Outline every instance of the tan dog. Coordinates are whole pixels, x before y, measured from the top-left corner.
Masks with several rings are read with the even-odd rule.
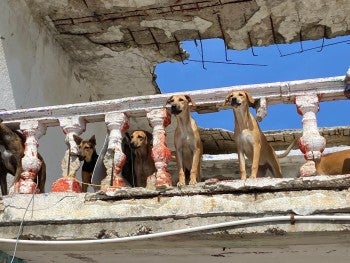
[[[265,136],[261,131],[259,126],[256,120],[250,112],[249,109],[250,106],[254,107],[255,103],[254,99],[252,98],[250,94],[244,91],[233,91],[225,99],[224,105],[232,105],[235,118],[234,138],[237,144],[237,148],[238,154],[241,179],[246,179],[247,177],[245,162],[245,156],[252,162],[251,171],[251,178],[257,178],[257,176],[262,176],[266,174],[267,169],[269,169],[275,177],[282,177],[281,170],[277,157],[272,147],[269,145]],[[294,141],[282,155],[277,156],[281,158],[286,156],[296,142]]]
[[[130,137],[130,145],[134,152],[135,157],[133,163],[134,168],[134,172],[136,179],[136,186],[141,187],[147,187],[147,178],[156,172],[155,164],[152,155],[152,141],[153,137],[151,133],[143,130],[134,130]]]
[[[80,151],[79,159],[84,161],[82,168],[82,175],[81,173],[83,185],[82,186],[82,191],[83,193],[87,192],[88,187],[91,182],[92,176],[98,157],[98,155],[95,148],[96,144],[95,134],[88,140],[84,140],[78,136],[77,135],[73,135],[73,137],[76,143],[79,147]]]
[[[22,166],[22,159],[24,155],[24,147],[25,137],[20,132],[14,131],[2,123],[2,119],[0,119],[0,182],[2,195],[7,195],[8,192],[7,187],[7,173],[11,174],[15,177],[13,182],[18,182],[23,171]],[[41,167],[37,175],[36,182],[41,193],[45,193],[46,169],[46,165],[41,155],[38,152],[38,159],[42,162]]]
[[[350,149],[348,149],[323,155],[320,161],[319,162],[315,162],[316,169],[316,173],[319,175],[331,175],[350,174]]]
[[[190,107],[195,105],[189,96],[185,95],[174,95],[167,100],[167,104],[171,104],[171,113],[175,115],[177,120],[177,127],[176,127],[174,140],[176,152],[176,159],[178,171],[179,181],[177,185],[181,186],[185,185],[187,180],[189,185],[193,185],[200,181],[201,163],[203,148],[198,127],[195,121],[190,114]]]

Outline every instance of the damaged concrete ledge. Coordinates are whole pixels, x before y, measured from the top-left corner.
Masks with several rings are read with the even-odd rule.
[[[21,222],[24,216],[23,230],[20,239],[60,240],[97,239],[132,236],[180,229],[230,221],[270,216],[289,215],[350,215],[350,193],[348,189],[350,184],[350,175],[340,175],[338,176],[321,176],[295,179],[291,178],[280,179],[266,178],[242,181],[238,180],[213,183],[201,183],[195,187],[174,188],[169,190],[150,190],[138,188],[117,190],[112,194],[108,196],[101,193],[88,194],[66,193],[54,193],[33,195],[23,195],[3,196],[0,205],[0,226],[1,238],[16,238]],[[235,236],[242,236],[251,234],[278,233],[285,234],[290,233],[336,231],[350,231],[350,225],[345,222],[318,222],[304,222],[291,225],[291,222],[285,222],[260,224],[209,231],[211,235],[220,235],[224,233]]]

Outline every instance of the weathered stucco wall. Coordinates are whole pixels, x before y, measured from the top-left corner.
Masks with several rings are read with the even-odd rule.
[[[81,77],[80,65],[69,57],[66,52],[44,25],[37,22],[24,1],[9,1],[5,0],[0,2],[0,89],[1,95],[0,108],[5,110],[81,102],[87,102],[92,95],[91,86]],[[57,179],[60,173],[60,162],[66,148],[62,131],[58,127],[49,129],[39,142],[40,146],[39,150],[45,158],[47,164],[48,174],[47,190],[49,189],[53,181]],[[106,129],[104,124],[88,126],[89,132],[88,136],[96,133],[99,145],[103,142]]]

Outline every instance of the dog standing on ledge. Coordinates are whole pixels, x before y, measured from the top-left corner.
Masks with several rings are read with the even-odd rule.
[[[0,119],[0,178],[0,182],[2,195],[8,195],[7,182],[7,173],[11,174],[15,177],[13,182],[18,182],[23,171],[22,166],[22,158],[24,155],[24,147],[25,137],[20,132],[14,131],[2,123],[3,119]],[[46,166],[44,160],[38,152],[38,157],[42,163],[37,175],[37,181],[38,187],[41,193],[45,193],[46,170]]]
[[[74,140],[79,147],[80,151],[80,155],[79,159],[84,161],[83,163],[81,177],[82,175],[82,191],[83,193],[87,192],[88,186],[88,184],[91,184],[92,175],[94,170],[94,168],[98,158],[98,155],[95,148],[96,144],[95,134],[88,140],[84,140],[78,136],[77,135],[73,135]]]
[[[176,159],[179,179],[178,186],[184,186],[187,181],[189,185],[194,185],[198,182],[200,182],[201,165],[201,161],[203,150],[203,148],[198,127],[195,121],[191,116],[190,111],[190,107],[195,105],[191,98],[187,95],[175,95],[168,98],[167,102],[171,107],[171,113],[175,115],[177,120],[177,126],[175,132],[174,141],[176,152]]]
[[[147,131],[141,130],[136,130],[131,133],[130,139],[130,146],[133,150],[134,155],[133,168],[134,175],[133,178],[136,178],[136,185],[134,186],[141,187],[147,187],[147,178],[156,172],[155,164],[152,155],[152,143],[153,137],[151,133]]]
[[[278,156],[276,155],[274,149],[269,144],[265,136],[262,132],[254,116],[249,112],[249,107],[255,107],[255,101],[249,93],[244,91],[234,91],[227,96],[223,105],[232,105],[235,118],[234,138],[237,144],[237,150],[238,154],[241,179],[245,180],[247,177],[245,161],[245,156],[252,162],[251,171],[251,178],[257,178],[258,176],[262,176],[266,174],[267,169],[270,170],[275,177],[282,177],[281,169],[277,157],[281,158],[286,156],[295,144],[295,139],[293,142],[284,153]]]

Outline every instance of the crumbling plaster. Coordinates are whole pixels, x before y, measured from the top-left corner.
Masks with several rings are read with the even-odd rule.
[[[166,61],[179,61],[189,56],[180,48],[180,42],[184,40],[196,39],[223,38],[228,47],[234,49],[246,49],[252,46],[264,46],[279,43],[288,43],[304,40],[327,38],[349,34],[350,17],[346,14],[350,13],[350,3],[345,0],[330,1],[322,0],[275,1],[251,0],[213,0],[209,1],[199,0],[175,0],[171,1],[155,0],[142,1],[90,0],[58,1],[26,0],[34,15],[46,22],[59,42],[74,59],[79,62],[83,70],[82,74],[95,90],[92,100],[107,99],[144,94],[153,94],[159,92],[153,73],[155,67],[158,63]]]

